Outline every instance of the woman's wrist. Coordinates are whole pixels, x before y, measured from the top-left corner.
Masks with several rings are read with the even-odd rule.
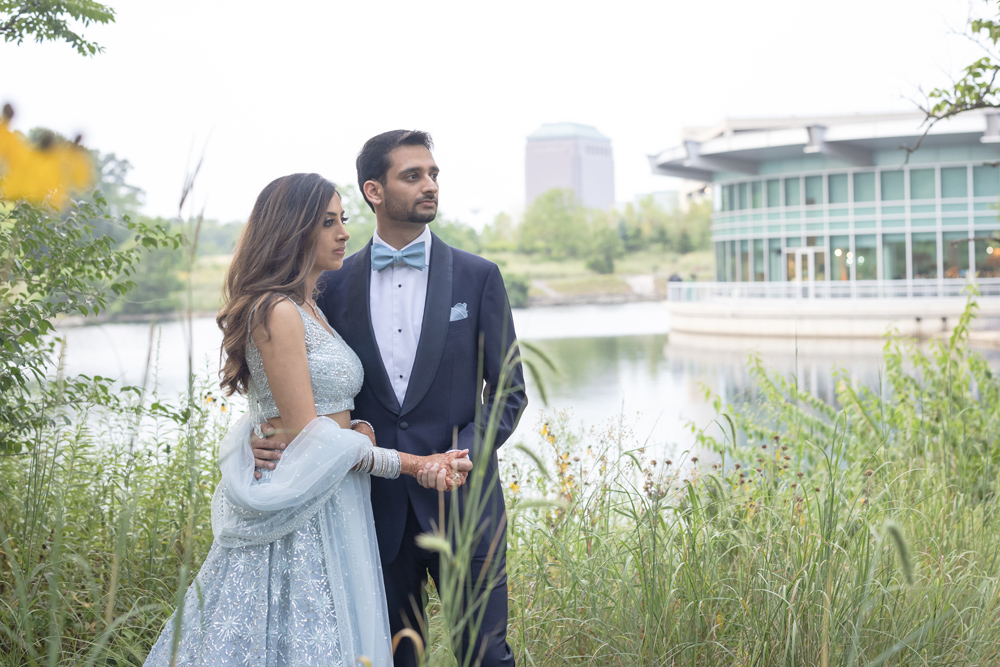
[[[422,466],[424,457],[419,456],[403,452],[399,452],[399,455],[401,463],[401,473],[412,477],[416,477],[417,473]]]
[[[362,419],[352,419],[350,423],[351,430],[352,429],[359,424],[363,424],[367,426],[371,431],[374,435],[374,429],[370,422]]]

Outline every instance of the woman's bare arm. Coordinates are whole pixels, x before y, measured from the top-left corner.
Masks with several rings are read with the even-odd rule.
[[[304,324],[296,306],[287,299],[283,299],[274,305],[267,317],[270,338],[265,332],[263,326],[257,327],[252,333],[261,355],[269,386],[279,412],[281,430],[292,438],[317,417],[305,342]]]

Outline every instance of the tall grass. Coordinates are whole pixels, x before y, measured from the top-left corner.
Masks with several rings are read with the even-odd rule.
[[[177,591],[186,589],[192,564],[196,569],[213,540],[208,507],[218,476],[214,447],[229,417],[224,404],[209,395],[192,409],[174,410],[150,395],[144,401],[137,390],[126,389],[119,395],[94,396],[95,404],[73,412],[52,414],[51,427],[40,434],[29,455],[0,458],[0,665],[139,664],[174,606]]]
[[[700,455],[674,461],[655,460],[620,423],[585,435],[557,412],[539,421],[543,450],[505,446],[503,485],[508,498],[509,639],[522,665],[975,665],[1000,663],[1000,536],[997,529],[998,450],[1000,382],[966,344],[971,308],[952,338],[919,350],[891,340],[886,346],[884,387],[871,391],[839,378],[839,407],[828,406],[752,360],[758,385],[752,405],[720,406],[718,434],[696,433]],[[133,390],[95,396],[90,404],[57,408],[29,454],[0,458],[0,665],[140,665],[210,546],[209,498],[218,478],[214,449],[229,419],[223,403],[196,386],[178,408]],[[456,560],[432,606],[428,660],[431,665],[456,664],[448,647],[477,622],[476,608],[457,605],[470,576]],[[437,546],[460,553],[471,544],[459,526]]]
[[[885,352],[885,392],[853,387],[847,377],[839,379],[839,408],[830,407],[752,361],[758,388],[754,405],[721,407],[721,437],[699,436],[700,445],[717,453],[716,462],[652,460],[619,429],[583,441],[557,414],[540,428],[550,447],[550,476],[510,463],[512,502],[510,562],[513,642],[523,665],[979,665],[1000,663],[1000,532],[997,525],[998,451],[1000,382],[966,344],[971,307],[949,340],[932,343],[928,352],[890,339]],[[536,496],[561,496],[569,508],[519,511],[518,501],[530,491]]]

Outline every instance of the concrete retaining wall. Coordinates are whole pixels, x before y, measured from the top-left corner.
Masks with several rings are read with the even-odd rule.
[[[722,300],[699,302],[665,302],[670,314],[671,333],[676,332],[731,336],[762,336],[816,338],[878,338],[894,327],[901,335],[922,338],[929,337],[952,331],[967,303],[964,298],[939,299],[904,299]],[[980,298],[979,310],[973,329],[1000,329],[1000,298]]]

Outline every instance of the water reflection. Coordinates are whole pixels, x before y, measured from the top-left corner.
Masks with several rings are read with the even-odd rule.
[[[590,425],[622,415],[635,422],[638,440],[665,450],[668,456],[676,456],[693,445],[694,437],[688,425],[692,423],[698,428],[711,428],[716,412],[705,400],[706,393],[722,396],[723,402],[752,409],[757,397],[749,362],[750,354],[758,355],[767,370],[797,383],[800,388],[830,404],[836,404],[835,380],[839,371],[857,388],[863,386],[881,392],[883,385],[883,340],[803,340],[692,336],[674,334],[545,340],[536,342],[556,363],[560,373],[545,373],[543,378],[553,408],[571,410],[580,424]],[[526,420],[533,429],[541,402],[538,389],[528,382],[532,408]],[[984,351],[992,366],[1000,368],[1000,351]]]
[[[750,353],[758,353],[767,368],[788,378],[795,377],[802,388],[830,403],[835,400],[834,369],[842,368],[856,385],[879,388],[882,368],[883,340],[754,339],[667,334],[669,323],[665,308],[655,302],[613,306],[589,306],[534,309],[514,312],[519,336],[536,344],[555,361],[559,373],[547,372],[539,363],[552,408],[572,410],[576,422],[584,427],[597,426],[622,416],[634,429],[639,442],[666,449],[672,455],[690,447],[695,438],[687,426],[710,427],[716,412],[705,400],[706,391],[736,405],[754,401],[753,383],[747,360]],[[107,325],[64,330],[68,342],[67,372],[110,376],[126,384],[142,383],[152,334],[154,376],[163,396],[170,397],[186,391],[189,350],[197,374],[210,379],[218,368],[220,334],[212,318],[195,319],[191,332],[183,323]],[[537,444],[536,427],[543,406],[538,388],[529,380],[530,407],[513,439]],[[1000,367],[1000,350],[985,352],[994,368]]]

